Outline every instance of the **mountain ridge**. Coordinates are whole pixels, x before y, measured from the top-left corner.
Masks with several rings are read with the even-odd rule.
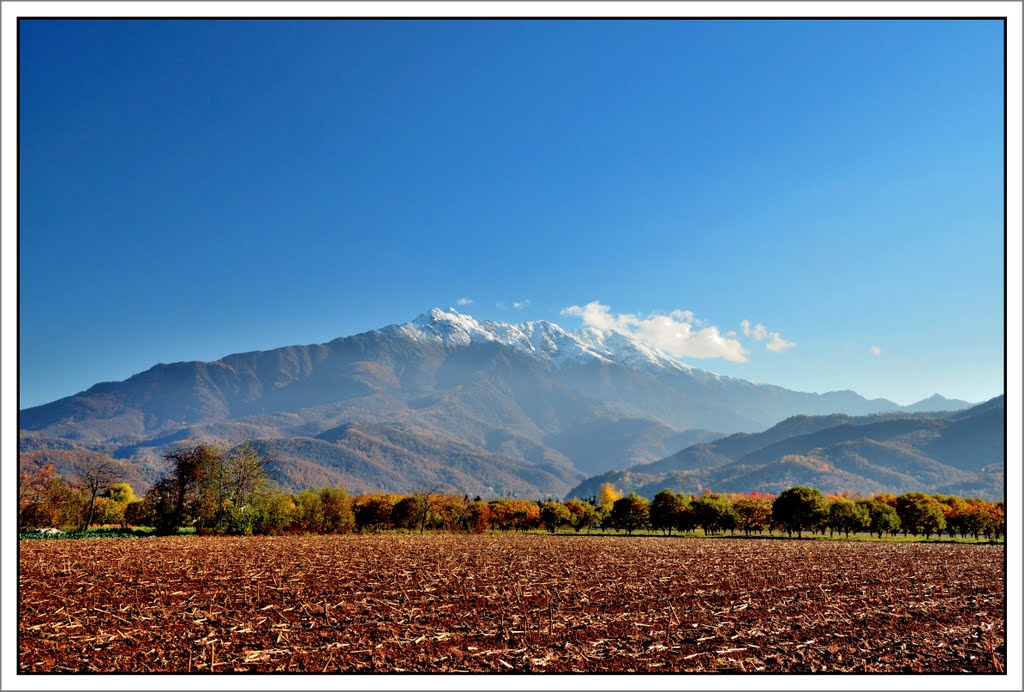
[[[147,470],[146,481],[153,482],[161,452],[172,445],[200,439],[231,443],[246,439],[260,441],[298,464],[302,459],[281,440],[317,439],[324,431],[346,424],[394,426],[383,436],[416,447],[409,437],[394,432],[401,426],[445,439],[431,447],[437,455],[470,444],[487,476],[468,485],[517,485],[517,492],[562,495],[586,476],[620,466],[654,461],[671,453],[674,442],[706,441],[731,432],[757,432],[793,414],[842,412],[853,415],[901,408],[886,399],[868,400],[849,390],[814,394],[723,376],[681,363],[629,334],[588,328],[568,331],[549,321],[506,323],[475,319],[452,310],[432,309],[413,320],[322,343],[232,354],[213,362],[189,361],[156,365],[121,382],[101,382],[80,393],[19,412],[20,428],[35,447],[72,444],[88,451],[113,454]],[[355,439],[302,444],[309,454],[327,459],[354,453]],[[409,468],[393,476],[394,484],[420,482]],[[320,443],[341,446],[341,451],[324,448]],[[469,486],[461,479],[452,488]]]
[[[905,412],[859,417],[840,416],[792,417],[759,434],[737,434],[712,442],[693,445],[661,460],[593,476],[571,490],[568,497],[593,496],[602,484],[610,483],[622,492],[636,492],[651,497],[664,487],[682,492],[699,493],[708,488],[721,492],[776,492],[793,485],[809,485],[825,492],[940,492],[949,487],[970,487],[987,499],[1002,499],[1002,475],[994,470],[1005,465],[1005,395],[1001,395],[953,416]]]

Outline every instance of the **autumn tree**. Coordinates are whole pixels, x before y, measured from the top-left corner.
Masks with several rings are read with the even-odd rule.
[[[128,506],[139,502],[130,484],[123,482],[118,482],[110,485],[102,497],[106,498],[121,505],[120,522],[123,528],[127,528],[129,521],[129,517]]]
[[[154,526],[156,523],[156,516],[151,504],[145,498],[126,505],[124,516],[125,524],[131,526]]]
[[[84,499],[78,488],[73,488],[56,473],[52,464],[42,466],[28,465],[19,468],[18,503],[18,522],[21,527],[33,526],[41,527],[80,526],[84,514]]]
[[[57,504],[54,500],[52,488],[60,482],[60,477],[56,474],[53,463],[41,466],[22,464],[19,469],[18,496],[18,510],[19,526],[55,526],[59,520]]]
[[[600,486],[598,497],[598,504],[601,506],[611,508],[615,501],[621,498],[621,495],[609,481]]]
[[[448,494],[440,496],[433,510],[433,517],[434,525],[446,531],[458,530],[462,528],[471,503],[467,494],[461,495]]]
[[[681,533],[688,533],[694,531],[699,525],[697,514],[694,505],[694,498],[688,495],[684,500],[684,504],[682,508],[676,515],[675,529]]]
[[[952,538],[958,534],[964,535],[963,525],[964,513],[968,506],[967,502],[961,498],[953,496],[934,495],[935,499],[939,502],[940,509],[942,510],[945,520],[947,534]]]
[[[445,496],[441,494],[442,486],[436,483],[428,486],[424,486],[418,489],[413,495],[416,500],[415,506],[416,526],[418,527],[419,533],[423,533],[433,517],[440,508],[445,503]]]
[[[982,534],[991,539],[1005,534],[1005,506],[1001,503],[993,503],[975,498],[966,500],[959,523],[964,533],[972,536],[977,540]]]
[[[474,533],[483,533],[490,529],[492,524],[492,514],[490,506],[481,500],[475,500],[468,505],[463,521],[463,526],[465,530]]]
[[[375,532],[391,528],[394,508],[403,499],[396,495],[388,494],[374,494],[370,495],[360,495],[353,500],[352,506],[354,515],[356,530],[360,532],[368,531]]]
[[[598,514],[595,507],[592,503],[577,499],[566,500],[564,504],[570,515],[569,525],[578,533],[585,529],[589,530],[598,523],[599,519]]]
[[[498,499],[490,503],[495,526],[501,530],[517,530],[524,531],[536,527],[540,520],[540,510],[538,504],[529,500],[512,498],[514,499]]]
[[[737,527],[749,536],[752,531],[760,532],[771,527],[772,519],[772,501],[766,497],[758,495],[741,496],[731,500],[737,515]]]

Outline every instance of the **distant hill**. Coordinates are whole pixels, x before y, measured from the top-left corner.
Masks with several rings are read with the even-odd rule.
[[[975,495],[991,499],[1002,499],[1005,452],[1005,397],[1001,396],[953,415],[897,413],[858,417],[842,416],[793,417],[759,434],[737,434],[713,442],[694,445],[661,460],[593,476],[571,490],[569,497],[594,496],[603,483],[609,482],[622,492],[635,492],[651,497],[664,487],[687,493],[761,491],[775,493],[794,485],[808,485],[826,492],[876,493],[918,491]]]
[[[935,394],[927,398],[909,405],[902,408],[903,411],[910,412],[956,411],[968,408],[972,406],[971,402],[955,399],[948,399],[938,394]]]
[[[406,491],[410,484],[438,484],[460,493],[489,488],[539,496],[561,496],[587,477],[614,468],[653,462],[683,447],[738,432],[754,433],[796,414],[855,416],[901,409],[888,399],[868,400],[851,391],[808,393],[726,377],[686,365],[629,334],[585,328],[570,332],[546,321],[515,324],[476,320],[453,310],[434,309],[410,322],[317,344],[230,355],[216,361],[159,364],[122,382],[99,383],[79,394],[20,411],[21,450],[70,449],[108,454],[130,463],[143,483],[153,483],[163,470],[162,453],[173,446],[201,440],[231,446],[245,440],[257,441],[275,458],[276,479],[287,487],[336,481],[357,488]],[[733,457],[710,456],[705,465],[716,466]],[[336,439],[325,437],[338,429],[347,431]]]

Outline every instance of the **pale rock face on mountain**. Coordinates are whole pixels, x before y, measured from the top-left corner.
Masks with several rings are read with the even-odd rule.
[[[453,310],[433,309],[412,320],[325,343],[230,355],[216,361],[161,364],[121,382],[100,383],[79,394],[19,412],[23,449],[103,452],[128,461],[148,483],[159,477],[162,451],[187,441],[212,440],[228,445],[252,439],[276,460],[277,478],[284,488],[339,482],[352,491],[404,491],[424,484],[448,488],[454,492],[560,496],[589,475],[657,460],[687,446],[733,432],[759,432],[793,414],[868,414],[901,409],[885,399],[867,400],[853,392],[805,393],[723,376],[686,365],[628,333],[583,328],[571,331],[546,321],[507,323],[476,319]]]

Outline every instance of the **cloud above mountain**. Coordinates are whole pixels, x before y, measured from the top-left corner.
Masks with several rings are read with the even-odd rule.
[[[763,324],[759,323],[751,327],[749,320],[741,320],[741,327],[744,335],[758,341],[768,341],[765,345],[765,349],[770,352],[777,353],[785,351],[795,347],[797,343],[782,338],[779,332],[770,332]]]
[[[609,306],[593,301],[583,306],[574,305],[563,309],[560,314],[580,318],[585,325],[603,331],[615,331],[632,335],[645,341],[674,357],[704,359],[720,358],[733,362],[747,362],[747,351],[733,333],[723,333],[714,325],[705,326],[690,310],[674,310],[666,314],[652,314],[646,317],[627,313],[611,313]]]

